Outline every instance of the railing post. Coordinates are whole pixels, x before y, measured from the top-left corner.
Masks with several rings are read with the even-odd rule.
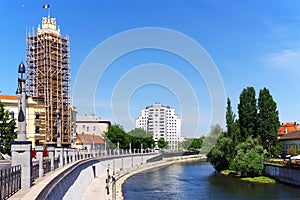
[[[53,171],[54,171],[54,153],[55,149],[54,146],[48,146],[48,153],[50,161],[50,170]]]
[[[30,188],[32,185],[32,143],[29,141],[19,141],[17,142],[13,142],[11,146],[12,162],[12,166],[21,165],[22,170],[21,173],[21,188]]]
[[[55,148],[55,156],[59,158],[59,166],[58,164],[59,168],[60,168],[64,166],[63,153],[64,152],[62,147],[59,147]]]
[[[43,177],[44,173],[43,164],[43,153],[44,147],[39,145],[37,145],[35,149],[36,151],[36,156],[39,163],[39,177]]]

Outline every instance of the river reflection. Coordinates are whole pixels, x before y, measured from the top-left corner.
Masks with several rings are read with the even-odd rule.
[[[241,181],[235,178],[222,176],[216,173],[209,163],[203,162],[190,162],[188,163],[180,163],[157,169],[150,170],[133,176],[128,179],[123,186],[123,192],[125,199],[131,200],[140,199],[138,200],[157,199],[250,199],[300,199],[300,189],[298,188],[281,184],[257,184]]]

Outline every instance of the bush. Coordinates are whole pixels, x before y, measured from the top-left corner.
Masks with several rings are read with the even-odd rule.
[[[237,156],[238,157],[236,163],[236,169],[242,173],[242,176],[246,176],[253,177],[262,175],[262,172],[264,168],[262,156],[257,153],[254,149],[252,149],[247,151],[246,152],[246,153],[243,152],[239,152]]]

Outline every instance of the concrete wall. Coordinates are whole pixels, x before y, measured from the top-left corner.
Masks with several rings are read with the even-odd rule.
[[[294,185],[300,186],[300,169],[296,169],[282,166],[278,166],[274,165],[265,164],[265,175],[272,177],[282,182]]]
[[[62,199],[71,200],[82,199],[85,191],[89,185],[95,177],[99,177],[107,175],[107,168],[111,176],[115,170],[116,174],[118,171],[138,165],[145,164],[147,160],[157,156],[157,154],[145,155],[147,154],[139,155],[132,155],[115,157],[107,158],[94,158],[79,162],[66,170],[50,182],[41,192],[37,199]]]

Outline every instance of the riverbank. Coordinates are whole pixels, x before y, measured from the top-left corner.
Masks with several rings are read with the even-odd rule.
[[[117,175],[115,184],[116,199],[124,199],[122,191],[122,186],[128,178],[138,173],[152,169],[163,167],[174,164],[175,163],[184,162],[188,162],[197,161],[206,160],[206,157],[202,155],[193,155],[189,156],[183,156],[175,157],[165,158],[161,161],[159,161],[151,163],[147,163],[147,164],[135,167],[132,168],[125,172],[121,172],[121,173]]]

